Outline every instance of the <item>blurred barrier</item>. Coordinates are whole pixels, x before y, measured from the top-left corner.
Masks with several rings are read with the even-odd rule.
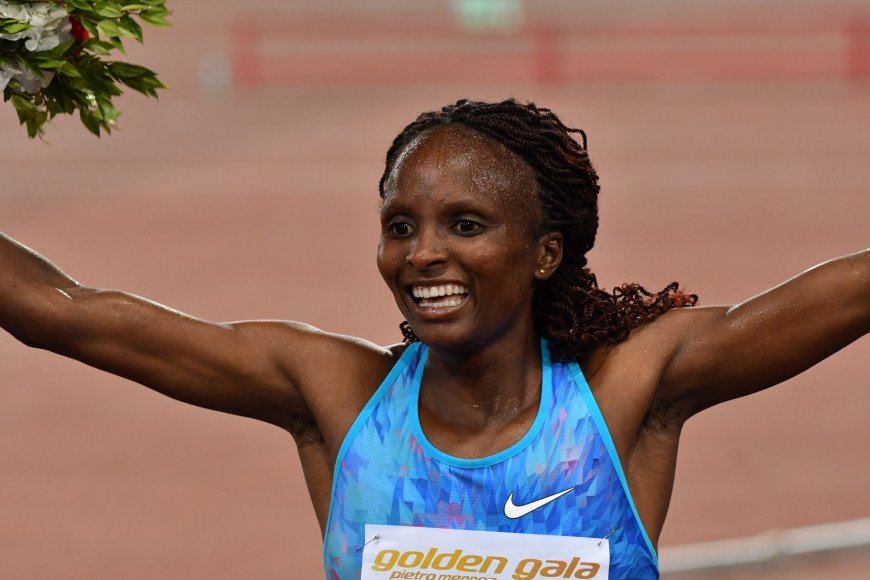
[[[855,18],[851,24],[851,28],[848,34],[849,40],[849,65],[850,76],[854,79],[866,79],[870,78],[870,18]]]
[[[565,14],[524,14],[513,27],[480,31],[463,25],[449,10],[265,13],[242,18],[231,30],[231,62],[234,84],[242,87],[302,84],[356,85],[381,83],[414,84],[475,81],[564,83],[584,81],[627,81],[715,80],[870,79],[870,10],[762,10],[705,18],[696,13],[683,19],[599,18],[575,9]]]
[[[793,558],[843,552],[870,548],[870,518],[852,521],[770,532],[758,536],[699,544],[680,546],[662,549],[660,559],[662,572],[670,574],[708,572],[751,566],[778,564]]]

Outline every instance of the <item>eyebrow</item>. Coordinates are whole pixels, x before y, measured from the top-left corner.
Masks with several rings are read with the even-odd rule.
[[[458,214],[468,212],[488,215],[498,210],[493,205],[470,199],[464,199],[460,200],[450,200],[441,203],[441,209],[444,213],[453,214]],[[402,214],[412,215],[410,204],[406,203],[398,204],[394,202],[381,203],[380,216]]]

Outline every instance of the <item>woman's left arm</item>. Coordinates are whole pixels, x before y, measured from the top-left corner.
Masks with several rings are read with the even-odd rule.
[[[686,403],[685,411],[690,415],[716,404],[765,389],[800,373],[870,332],[870,249],[820,264],[770,290],[732,307],[691,308],[679,311],[665,323],[667,333],[677,337],[671,357],[664,369],[658,395],[661,400]]]

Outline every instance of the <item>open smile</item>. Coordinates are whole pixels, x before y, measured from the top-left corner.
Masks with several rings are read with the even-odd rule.
[[[462,305],[467,301],[469,294],[468,288],[460,284],[450,284],[438,285],[414,285],[409,288],[410,295],[420,311],[430,314],[445,314]]]

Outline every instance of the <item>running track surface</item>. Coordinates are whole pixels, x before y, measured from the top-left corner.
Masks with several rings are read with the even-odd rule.
[[[397,342],[399,317],[373,266],[377,231],[377,184],[385,151],[396,132],[418,113],[461,97],[534,99],[589,132],[591,154],[603,179],[601,234],[589,261],[604,285],[637,280],[655,289],[677,278],[706,304],[731,303],[749,297],[822,260],[866,247],[870,206],[870,86],[843,82],[622,83],[558,86],[457,85],[330,88],[288,86],[206,94],[197,85],[201,59],[225,50],[228,14],[207,13],[208,3],[191,1],[175,7],[174,28],[148,32],[147,52],[131,49],[132,59],[157,69],[172,88],[157,104],[132,95],[121,99],[123,130],[104,140],[93,139],[73,120],[61,120],[47,132],[50,145],[27,141],[8,106],[0,109],[0,229],[38,249],[86,284],[127,289],[201,317],[220,320],[259,318],[296,319],[382,343]],[[184,406],[117,378],[21,345],[0,335],[0,577],[22,579],[318,578],[322,575],[319,534],[291,440],[285,433],[260,423]],[[672,506],[660,545],[691,543],[870,516],[870,412],[866,403],[870,359],[866,339],[776,389],[705,412],[685,427]],[[869,558],[858,555],[732,577],[749,578],[861,577]]]

